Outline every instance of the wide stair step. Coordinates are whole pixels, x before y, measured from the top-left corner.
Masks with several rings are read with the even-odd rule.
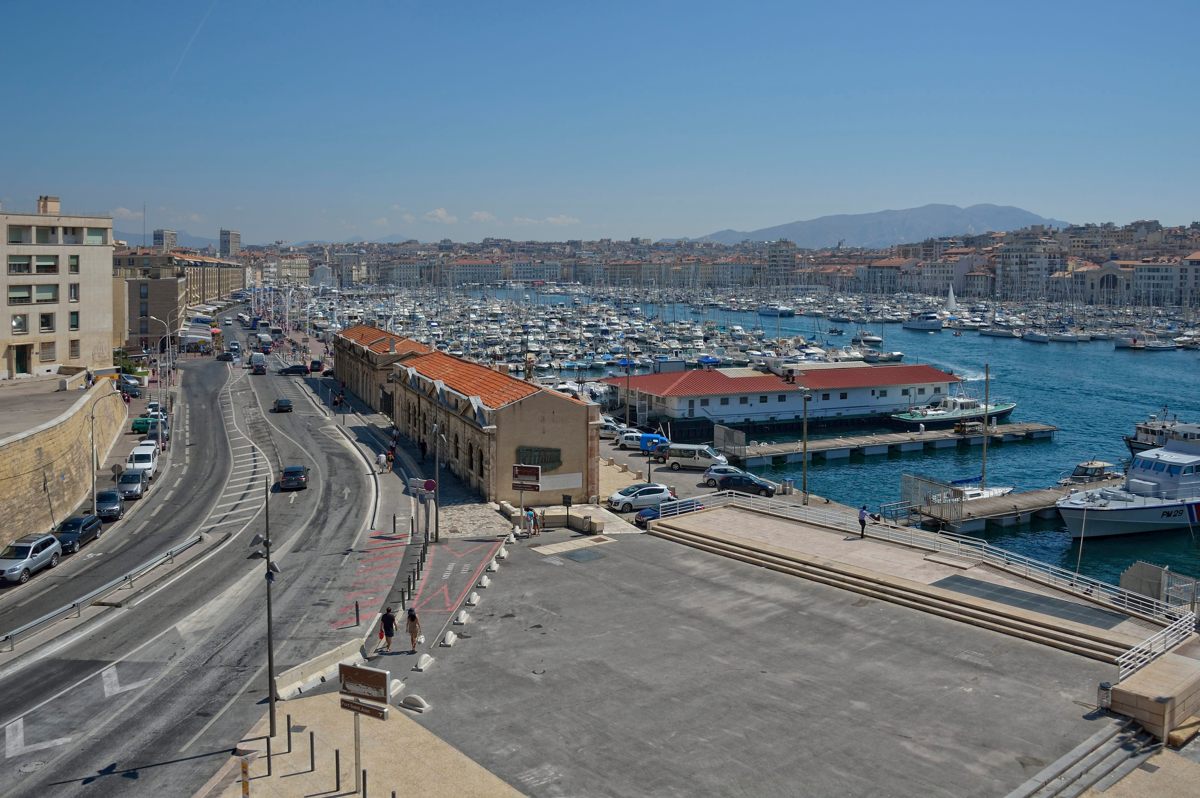
[[[1160,749],[1160,745],[1134,721],[1118,716],[1107,717],[1102,729],[1011,792],[1006,798],[1077,798],[1091,790],[1104,791],[1139,766]]]
[[[1112,664],[1129,647],[1125,642],[1061,620],[1028,613],[988,600],[965,596],[932,586],[873,572],[845,564],[776,549],[757,543],[711,535],[661,521],[651,524],[650,534],[698,549],[940,616],[1024,639]]]

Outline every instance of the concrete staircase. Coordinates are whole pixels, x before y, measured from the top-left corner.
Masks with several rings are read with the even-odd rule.
[[[1134,722],[1121,716],[1110,716],[1103,721],[1103,727],[1092,736],[1010,793],[1006,798],[1074,798],[1093,790],[1101,793],[1142,764],[1162,747],[1150,735]]]
[[[689,529],[682,518],[655,522],[650,525],[650,534],[697,549],[936,615],[991,630],[1115,665],[1116,658],[1139,641],[1083,625],[832,560],[811,556],[724,534],[718,535]]]

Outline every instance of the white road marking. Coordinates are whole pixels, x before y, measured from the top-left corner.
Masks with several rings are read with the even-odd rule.
[[[163,500],[164,502],[170,499],[174,492],[174,486],[164,495]]]
[[[183,480],[183,476],[179,476],[176,480],[171,487],[176,488],[181,484]]]
[[[289,498],[289,504],[294,504],[296,498],[296,494],[294,492]]]
[[[150,512],[150,516],[153,517],[161,511],[164,505],[161,504],[157,506],[156,505],[155,509]]]
[[[247,522],[253,519],[257,514],[257,509],[253,514],[243,517],[212,524],[207,526],[208,529],[214,529],[221,526]]]
[[[189,748],[221,717],[255,680],[259,678],[266,666],[265,662],[249,678],[238,692],[234,694],[218,712],[187,742],[179,749],[179,753],[183,753]]]
[[[104,691],[106,698],[125,692],[133,690],[150,683],[153,679],[149,678],[144,679],[128,684],[121,684],[116,671],[116,664],[115,663],[101,671],[101,678]]]
[[[26,744],[24,738],[23,717],[15,720],[5,727],[5,744],[6,758],[17,756],[66,744],[71,741],[71,737],[56,738],[38,743]]]

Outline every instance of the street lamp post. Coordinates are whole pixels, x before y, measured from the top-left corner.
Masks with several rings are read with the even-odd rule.
[[[803,394],[803,414],[802,437],[803,441],[802,464],[802,488],[803,498],[802,502],[805,506],[809,503],[808,478],[808,405],[812,398],[811,392],[806,389]]]
[[[444,434],[439,431],[439,425],[435,422],[433,429],[435,455],[434,492],[434,542],[440,541],[440,486],[441,482],[440,465],[440,441],[448,442]]]
[[[96,475],[96,468],[97,454],[94,433],[94,415],[96,407],[101,399],[111,396],[118,396],[122,393],[118,390],[114,389],[107,393],[103,394],[97,397],[92,401],[89,415],[90,419],[91,475],[92,512],[95,513],[97,504]]]
[[[274,678],[274,663],[272,596],[271,587],[280,570],[271,559],[270,552],[271,548],[269,510],[271,485],[269,476],[265,480],[264,523],[264,532],[260,535],[255,535],[251,542],[252,546],[262,545],[265,568],[266,592],[267,636],[267,665],[269,716],[269,729],[270,737],[275,737],[277,732],[276,711],[277,696]]]

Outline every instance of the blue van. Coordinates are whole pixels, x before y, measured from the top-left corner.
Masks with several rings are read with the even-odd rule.
[[[653,433],[644,433],[637,431],[632,431],[624,434],[619,438],[618,447],[623,450],[627,449],[638,448],[641,452],[649,454],[655,451],[660,444],[670,444],[669,439],[664,436]]]

